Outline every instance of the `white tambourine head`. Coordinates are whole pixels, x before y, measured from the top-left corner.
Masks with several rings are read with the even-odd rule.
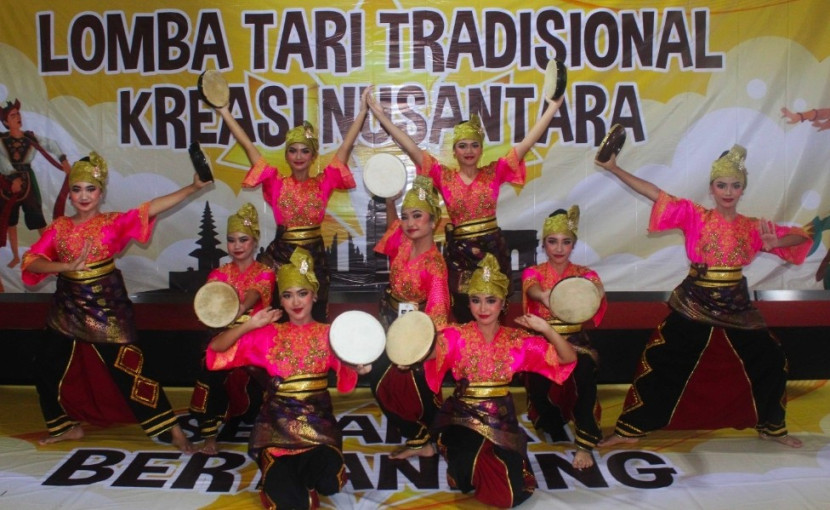
[[[570,277],[562,280],[551,290],[550,309],[558,318],[568,323],[582,323],[592,318],[599,308],[601,301],[601,295],[599,290],[593,282],[583,277]]]
[[[233,322],[239,310],[239,300],[235,289],[229,283],[218,281],[211,281],[200,287],[194,298],[194,310],[199,320],[208,327],[215,328],[224,328]]]
[[[421,361],[428,355],[435,337],[435,327],[431,319],[427,314],[416,310],[407,313],[399,317],[391,324],[387,335],[386,352],[391,362],[397,365],[408,366]]]
[[[389,198],[394,196],[401,192],[405,187],[407,178],[405,165],[399,158],[391,154],[383,153],[379,153],[370,157],[365,166],[363,172],[363,177],[365,186],[372,195],[383,198]]]
[[[335,318],[330,327],[330,344],[333,351],[341,360],[351,364],[358,365],[372,363],[383,353],[386,341],[386,336],[382,325],[375,317],[365,312],[357,310],[351,310],[342,313]]]

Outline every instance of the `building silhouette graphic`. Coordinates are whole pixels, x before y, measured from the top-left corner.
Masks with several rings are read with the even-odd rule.
[[[331,275],[331,289],[337,291],[365,291],[380,290],[389,281],[389,262],[387,257],[374,252],[374,248],[385,233],[387,225],[385,200],[372,198],[367,206],[364,243],[349,234],[344,241],[335,235],[330,246],[325,249]],[[209,204],[206,203],[200,226],[196,249],[188,254],[197,260],[196,268],[190,267],[183,271],[169,273],[169,289],[193,294],[206,282],[209,272],[218,267],[227,253],[219,248],[221,244]],[[521,288],[521,270],[537,264],[537,249],[538,243],[536,230],[503,230],[513,261],[513,288]],[[443,252],[443,237],[441,232],[436,232],[437,248]],[[341,243],[345,243],[345,249],[341,249]]]

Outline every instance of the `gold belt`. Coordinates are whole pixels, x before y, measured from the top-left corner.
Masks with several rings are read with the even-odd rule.
[[[97,262],[90,265],[88,270],[68,271],[60,273],[64,278],[78,282],[86,282],[95,280],[113,272],[116,268],[114,263],[114,259],[110,258]]]
[[[464,391],[463,397],[483,399],[490,398],[507,396],[509,392],[508,382],[486,382],[484,383],[471,383]]]
[[[276,392],[277,395],[284,395],[295,396],[299,393],[309,393],[321,391],[327,389],[328,385],[328,381],[327,374],[308,374],[293,376],[287,378],[281,382]]]
[[[547,320],[548,324],[552,327],[552,329],[561,335],[568,335],[577,333],[582,330],[582,324],[578,324],[566,323],[556,318]]]
[[[298,244],[308,243],[322,238],[321,228],[318,224],[317,226],[303,227],[291,227],[286,229],[286,231],[282,234],[281,239],[287,242]]]
[[[691,266],[688,274],[694,279],[694,284],[703,287],[723,287],[735,285],[741,281],[743,277],[741,266],[734,267],[724,266],[711,266],[707,268],[705,274],[701,274],[697,267]]]
[[[461,239],[470,238],[492,233],[498,230],[498,225],[495,217],[494,216],[461,224],[453,227],[453,237],[456,239]]]
[[[414,301],[406,300],[399,298],[393,294],[387,286],[386,293],[386,298],[389,304],[392,308],[397,309],[401,303],[410,303],[415,305],[419,310],[423,310],[425,305],[425,301],[418,302]]]

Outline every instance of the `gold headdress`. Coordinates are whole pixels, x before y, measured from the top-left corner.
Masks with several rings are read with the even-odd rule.
[[[745,164],[747,152],[745,148],[736,143],[728,152],[716,160],[712,165],[710,176],[710,183],[718,178],[725,177],[734,178],[740,180],[745,188],[747,184],[748,173]]]
[[[248,235],[258,240],[260,237],[260,231],[258,221],[258,214],[254,206],[249,203],[245,203],[236,213],[229,216],[227,223],[227,234],[238,232]]]
[[[496,257],[490,253],[486,253],[484,258],[479,262],[478,267],[473,273],[470,280],[467,292],[468,295],[480,294],[487,295],[492,295],[502,299],[506,298],[509,282],[508,278],[501,271]]]
[[[318,150],[318,140],[315,134],[313,125],[307,121],[304,121],[302,125],[295,127],[288,131],[285,143],[286,149],[291,145],[297,143],[303,144],[310,148],[313,154],[317,156]]]
[[[483,144],[484,135],[484,131],[479,116],[474,113],[468,121],[457,124],[454,128],[453,137],[453,148],[460,140],[471,139]]]
[[[441,215],[440,201],[438,191],[434,188],[432,178],[420,175],[415,178],[412,188],[406,194],[402,203],[402,209],[411,208],[419,209],[427,212],[437,221]]]
[[[290,258],[290,262],[280,266],[277,275],[277,280],[279,292],[283,292],[287,289],[294,287],[298,287],[311,290],[316,293],[319,288],[319,283],[314,272],[314,264],[312,255],[305,249],[301,247],[296,247]]]
[[[103,191],[106,187],[108,172],[107,163],[100,155],[95,152],[91,152],[87,158],[84,158],[74,163],[69,175],[68,182],[70,186],[78,182],[88,182],[96,185]]]
[[[566,234],[572,236],[575,240],[577,238],[580,212],[579,205],[572,205],[566,212],[562,210],[545,219],[543,226],[542,239],[544,239],[550,235],[555,234]]]

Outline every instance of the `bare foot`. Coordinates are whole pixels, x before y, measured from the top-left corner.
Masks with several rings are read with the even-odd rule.
[[[598,447],[608,447],[615,446],[621,444],[634,444],[638,442],[640,438],[628,437],[624,437],[619,435],[615,433],[608,436],[598,443]]]
[[[65,432],[56,436],[48,436],[38,441],[39,445],[47,445],[70,440],[81,440],[84,436],[84,432],[80,424],[76,424]]]
[[[591,452],[577,448],[572,465],[575,468],[580,470],[592,467],[594,464],[594,460]]]
[[[759,432],[760,439],[769,441],[773,441],[788,447],[795,448],[801,448],[803,445],[802,441],[795,437],[788,434],[781,436],[772,436],[763,432]]]
[[[172,438],[171,443],[180,451],[184,453],[193,453],[195,449],[192,444],[188,439],[181,428],[180,425],[176,424],[170,430]]]
[[[7,265],[7,267],[12,268],[16,266],[20,261],[19,257],[16,256],[12,258],[12,259]]]
[[[218,454],[217,441],[215,436],[211,437],[205,439],[204,443],[199,451],[204,454],[212,456]]]
[[[389,457],[392,459],[405,459],[413,456],[428,457],[434,456],[437,452],[431,443],[429,443],[422,448],[414,449],[410,448],[404,445],[394,451]]]

